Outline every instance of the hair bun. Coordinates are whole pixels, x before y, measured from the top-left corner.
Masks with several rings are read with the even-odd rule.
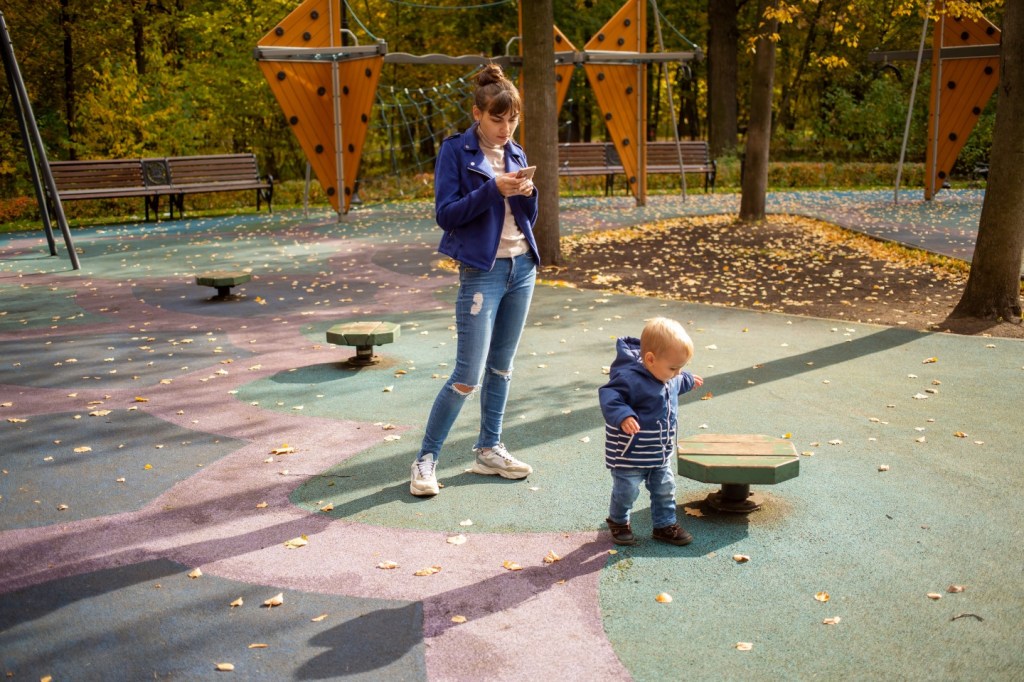
[[[475,77],[476,83],[478,87],[482,87],[508,80],[500,66],[492,63],[483,66]]]

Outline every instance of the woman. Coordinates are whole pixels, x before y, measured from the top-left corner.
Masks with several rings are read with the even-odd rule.
[[[417,496],[437,495],[436,463],[445,439],[468,397],[479,390],[481,411],[480,431],[474,450],[476,457],[471,472],[520,480],[533,472],[531,467],[511,456],[500,439],[514,358],[532,298],[539,256],[532,230],[539,209],[536,189],[525,171],[527,160],[522,148],[512,139],[522,108],[520,94],[497,65],[487,65],[477,75],[473,110],[474,124],[465,132],[449,137],[442,143],[435,166],[435,206],[437,223],[444,231],[438,251],[459,261],[460,286],[456,302],[457,353],[454,371],[436,398],[429,415],[420,451],[411,468],[410,492]]]

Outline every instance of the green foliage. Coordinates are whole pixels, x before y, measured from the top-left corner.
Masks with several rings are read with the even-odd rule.
[[[299,0],[71,0],[65,14],[56,0],[5,0],[3,10],[50,159],[97,158],[255,151],[262,170],[280,179],[301,181],[306,161],[251,52],[260,39],[299,5]],[[902,80],[866,60],[870,50],[907,49],[916,45],[920,30],[919,0],[879,3],[868,0],[791,0],[785,4],[788,20],[780,29],[776,78],[776,115],[772,159],[892,163],[898,159],[912,72],[911,64],[898,64]],[[365,196],[418,196],[422,191],[422,178],[431,172],[437,145],[447,135],[469,124],[472,66],[388,65],[383,68],[360,177]],[[422,8],[384,0],[354,0],[344,5],[349,26],[362,46],[383,38],[390,52],[499,55],[518,52],[516,3],[510,2],[473,9],[455,0],[424,2]],[[667,50],[689,50],[707,42],[707,0],[660,0],[662,35]],[[0,196],[31,195],[27,164],[6,88],[0,90]],[[622,0],[555,0],[555,23],[580,50],[622,6]],[[573,140],[606,138],[604,119],[582,69],[576,69],[559,132]],[[672,72],[676,115],[683,97],[696,134],[706,132],[706,63],[694,63],[692,82],[678,66]],[[738,95],[741,130],[746,124],[750,57],[743,39],[757,31],[756,3],[737,1],[740,33]],[[956,172],[967,173],[988,157],[992,122],[989,108],[962,153]],[[652,127],[660,139],[671,138],[667,90],[655,68],[650,81]],[[908,159],[923,159],[928,83],[926,72],[918,89]],[[648,46],[657,44],[652,6],[648,3]],[[998,9],[985,6],[989,18],[999,23]],[[799,185],[814,178],[792,179]]]

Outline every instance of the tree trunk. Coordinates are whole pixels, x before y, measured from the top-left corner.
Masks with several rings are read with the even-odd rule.
[[[77,95],[74,76],[74,62],[72,32],[74,18],[69,6],[69,0],[60,0],[59,23],[61,27],[63,36],[63,76],[65,115],[69,141],[74,142],[76,138],[76,128],[75,121],[77,114],[76,97]],[[69,145],[69,155],[71,159],[76,159],[76,153],[73,145]]]
[[[737,91],[738,75],[738,59],[737,55],[739,43],[738,16],[739,11],[736,0],[708,0],[708,19],[709,23],[707,80],[708,94],[708,135],[710,154],[714,158],[735,149],[737,145],[738,117]]]
[[[973,318],[981,320],[1003,320],[1020,324],[1022,312],[1020,293],[1022,259],[1024,255],[1024,127],[1020,123],[1024,118],[1024,2],[1008,2],[1004,9],[1000,58],[1000,80],[990,159],[990,170],[980,218],[978,234],[969,276],[963,295],[949,318]]]
[[[131,20],[132,26],[134,56],[136,67],[136,73],[140,76],[144,76],[146,72],[145,20],[146,3],[140,4],[137,0],[132,2]]]
[[[543,265],[557,265],[561,263],[558,195],[559,186],[558,169],[558,124],[554,53],[554,21],[553,0],[532,0],[521,4],[521,14],[523,56],[524,122],[524,147],[531,165],[537,166],[534,182],[539,193],[539,214],[534,230]]]
[[[750,119],[748,127],[744,160],[739,217],[741,221],[750,222],[764,221],[765,215],[769,153],[771,133],[773,83],[775,64],[775,43],[770,37],[778,31],[778,19],[773,19],[766,22],[762,20],[758,32],[752,72],[750,101]],[[763,18],[766,8],[775,6],[777,0],[759,0],[758,17]]]

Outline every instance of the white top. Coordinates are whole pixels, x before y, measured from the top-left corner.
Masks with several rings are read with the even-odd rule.
[[[528,249],[525,237],[515,222],[507,197],[504,198],[505,211],[502,232],[497,252],[497,258],[509,258],[526,253]],[[504,159],[504,148],[500,146],[490,146],[480,139],[480,146],[495,175],[506,174]]]

